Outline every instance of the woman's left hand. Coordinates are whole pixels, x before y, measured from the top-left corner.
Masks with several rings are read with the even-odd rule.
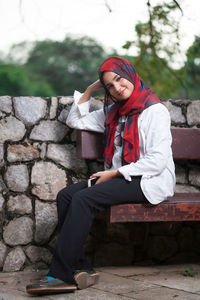
[[[90,176],[90,178],[94,178],[97,177],[98,179],[95,184],[96,184],[110,180],[117,177],[121,177],[122,176],[120,172],[117,170],[105,170],[107,171],[103,171],[95,173]]]

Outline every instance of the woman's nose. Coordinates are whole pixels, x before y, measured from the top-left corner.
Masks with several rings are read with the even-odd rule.
[[[114,86],[114,90],[115,88],[116,92],[120,92],[119,91],[121,88],[119,83],[117,82],[115,82]]]

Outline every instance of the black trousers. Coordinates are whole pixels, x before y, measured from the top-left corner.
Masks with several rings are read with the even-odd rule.
[[[60,231],[55,252],[53,256],[48,275],[58,278],[69,283],[74,283],[73,274],[75,270],[86,269],[92,269],[91,264],[84,258],[83,251],[83,245],[90,231],[95,212],[99,210],[101,211],[105,209],[105,207],[115,204],[130,203],[136,203],[140,201],[148,202],[147,201],[140,187],[141,176],[133,177],[131,182],[126,181],[124,178],[116,178],[87,188],[87,181],[83,181],[65,188],[60,191],[57,196],[58,224]]]

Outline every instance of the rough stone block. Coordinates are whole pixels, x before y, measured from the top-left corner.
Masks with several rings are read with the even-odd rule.
[[[192,186],[188,185],[176,184],[175,188],[175,192],[178,193],[199,193],[199,190],[196,188]]]
[[[98,99],[92,98],[90,106],[90,112],[98,110],[103,108],[103,101],[102,101]]]
[[[7,113],[11,113],[12,111],[12,101],[10,96],[0,96],[0,111],[6,112]]]
[[[196,243],[195,238],[194,232],[192,228],[188,226],[183,228],[182,229],[178,236],[178,240],[179,246],[181,251],[185,251],[189,250],[194,249],[195,243]]]
[[[34,263],[36,262],[43,261],[45,263],[49,264],[51,261],[52,256],[51,252],[47,249],[42,247],[33,246],[29,246],[25,251],[27,256],[29,257],[30,261]]]
[[[74,101],[74,100],[73,96],[69,96],[65,97],[61,97],[59,100],[59,103],[63,105],[69,105],[73,103]]]
[[[29,144],[29,145],[26,146],[22,145],[9,145],[8,147],[7,154],[7,158],[9,162],[24,161],[28,161],[36,159],[39,157],[39,151],[33,146]]]
[[[187,111],[187,120],[189,125],[191,126],[195,125],[199,125],[200,123],[200,100],[196,101],[192,101],[192,103],[188,106]]]
[[[58,142],[62,140],[65,136],[67,133],[69,129],[65,126],[56,120],[54,121],[46,120],[48,121],[41,121],[39,125],[35,126],[34,127],[31,133],[30,138],[30,139],[42,141],[49,141]]]
[[[1,168],[4,164],[4,151],[3,144],[0,144],[0,166]]]
[[[179,183],[184,184],[188,183],[186,176],[186,172],[184,168],[180,166],[177,166],[177,164],[175,169],[176,177],[176,182]]]
[[[0,143],[2,143],[9,140],[12,141],[18,141],[22,139],[24,137],[25,133],[25,127],[23,123],[14,117],[11,116],[0,120]]]
[[[174,237],[168,236],[170,237],[162,236],[152,236],[148,238],[147,245],[147,252],[149,257],[154,259],[159,262],[163,261],[170,257],[178,251],[178,245]]]
[[[24,165],[20,164],[22,165],[17,165],[9,166],[6,173],[6,178],[8,187],[13,191],[22,192],[26,191],[29,185],[29,180],[28,169],[26,165]]]
[[[76,142],[77,138],[77,133],[75,129],[71,132],[70,137],[72,142]]]
[[[56,97],[52,97],[51,100],[50,115],[50,119],[54,119],[56,116],[58,104],[58,99]]]
[[[77,158],[76,149],[73,145],[65,145],[53,144],[49,144],[48,146],[47,157],[51,159],[65,167],[74,171],[78,173],[86,174],[88,170],[87,171],[87,166],[84,160],[80,159]]]
[[[5,212],[4,207],[5,200],[0,192],[0,238],[2,235],[2,229],[5,216]]]
[[[172,123],[175,124],[184,124],[186,120],[185,121],[185,117],[182,113],[181,107],[180,107],[173,105],[170,101],[166,101],[162,103],[168,108],[171,118]]]
[[[5,244],[1,241],[0,242],[0,268],[2,268],[4,263],[5,255],[6,257],[7,248]]]
[[[6,117],[6,114],[0,111],[0,118],[2,118]]]
[[[7,256],[3,267],[3,271],[6,272],[12,272],[21,270],[26,260],[26,257],[21,247],[16,247],[15,249],[11,250]]]
[[[130,233],[130,240],[133,245],[144,245],[145,240],[146,236],[146,224],[142,224],[142,225],[139,223],[135,223],[129,223],[128,225]]]
[[[67,180],[65,172],[57,167],[56,165],[50,162],[36,162],[32,169],[31,180],[32,185],[33,183],[32,194],[37,195],[40,199],[47,200],[55,200],[58,192],[63,188],[66,186]]]
[[[57,209],[55,204],[48,204],[37,200],[36,202],[35,209],[36,226],[35,237],[35,241],[40,244],[43,244],[48,241],[55,229],[57,224]]]
[[[48,246],[50,246],[54,251],[56,249],[57,239],[58,239],[58,235],[55,235],[52,239],[48,244]]]
[[[117,242],[120,241],[120,243],[129,243],[130,241],[130,233],[129,228],[125,225],[127,224],[112,224],[108,223],[107,226],[107,237],[106,237],[109,241],[113,241]]]
[[[8,192],[8,190],[3,180],[1,174],[0,177],[0,192],[4,193]]]
[[[72,179],[72,183],[75,184],[81,181],[86,179],[87,181],[87,178],[77,178],[73,176],[70,178]]]
[[[22,194],[14,197],[12,196],[10,196],[8,201],[7,206],[8,211],[14,213],[22,215],[24,214],[28,214],[32,213],[32,206],[31,199],[26,196],[27,195]]]
[[[0,214],[3,210],[3,208],[5,201],[5,200],[2,195],[1,193],[0,195]]]
[[[186,250],[181,252],[180,250],[174,255],[167,260],[166,263],[170,264],[181,263],[183,264],[187,262],[187,263],[192,262],[199,262],[199,254],[191,248],[190,250]],[[188,268],[188,265],[185,267]]]
[[[71,108],[66,108],[68,109],[63,109],[60,114],[58,118],[59,121],[65,124],[66,124],[66,120],[68,116],[70,109]]]
[[[39,150],[40,154],[40,158],[43,159],[46,157],[46,153],[47,147],[46,143],[39,143],[35,142],[34,144],[33,142],[33,146]]]
[[[104,169],[103,164],[99,163],[95,161],[94,163],[93,161],[91,162],[89,161],[88,165],[89,163],[89,170],[91,174],[101,171],[105,170]]]
[[[20,217],[9,222],[4,228],[3,236],[5,243],[11,246],[21,245],[25,245],[31,242],[33,237],[33,221],[28,217]]]
[[[189,171],[189,180],[191,183],[192,184],[197,186],[200,187],[200,169],[197,169]]]
[[[36,124],[39,120],[45,116],[46,112],[47,105],[46,101],[41,98],[37,97],[16,97],[13,99],[15,112],[16,117],[23,121],[26,125],[32,125]]]
[[[134,250],[132,246],[130,244],[126,245],[121,245],[118,243],[111,243],[107,244],[99,244],[95,253],[95,258],[94,260],[96,265],[106,266],[111,265],[129,265],[132,263],[134,256]],[[103,254],[106,253],[106,255]]]
[[[149,230],[150,234],[155,235],[165,235],[172,236],[178,233],[182,225],[181,226],[181,222],[153,222],[150,224],[150,228]]]

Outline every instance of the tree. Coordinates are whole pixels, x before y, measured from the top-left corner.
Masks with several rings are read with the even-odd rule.
[[[0,95],[21,96],[27,96],[31,95],[36,96],[46,96],[55,95],[55,93],[52,89],[46,82],[40,81],[34,81],[30,80],[30,74],[21,67],[22,66],[11,64],[5,64],[4,62],[0,62]]]
[[[196,36],[194,41],[193,43],[188,49],[186,53],[187,60],[184,66],[180,71],[183,74],[184,78],[188,91],[188,97],[191,99],[199,99],[200,91],[200,37]],[[180,94],[184,97],[184,92],[181,88],[180,90]]]
[[[175,12],[179,11],[182,13],[180,6],[176,0],[168,1],[161,1],[152,7],[150,0],[147,0],[148,19],[145,23],[140,22],[136,24],[135,29],[137,37],[136,41],[127,41],[124,47],[128,49],[133,45],[137,47],[138,51],[138,56],[133,61],[136,67],[141,73],[143,78],[148,83],[149,82],[157,94],[162,98],[171,98],[176,95],[177,90],[181,85],[184,90],[187,95],[187,88],[181,75],[171,67],[174,60],[174,57],[177,53],[179,49],[179,22],[174,16]]]
[[[98,75],[97,70],[101,63],[107,56],[102,47],[97,42],[92,39],[87,37],[83,37],[79,39],[74,39],[67,37],[61,42],[48,40],[36,42],[34,43],[33,47],[29,53],[28,58],[24,65],[25,68],[35,74],[38,79],[41,78],[49,83],[57,95],[71,95],[75,89],[82,90],[93,81],[97,79]]]

